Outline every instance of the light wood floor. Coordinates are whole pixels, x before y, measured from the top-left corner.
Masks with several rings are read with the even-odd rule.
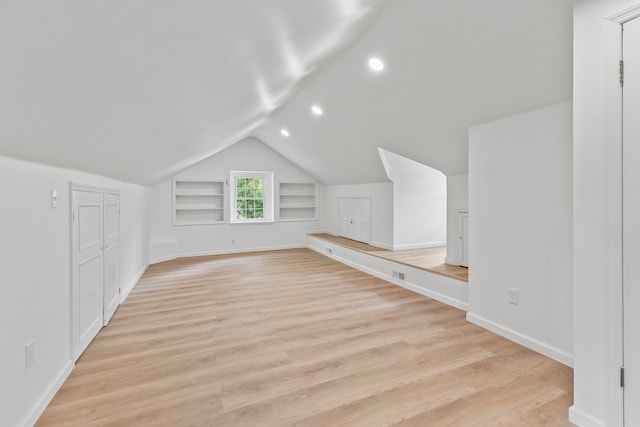
[[[566,367],[465,321],[463,312],[368,275],[306,249],[182,259],[151,266],[123,305],[78,361],[77,366],[36,425],[41,426],[495,426],[571,426],[566,417],[572,400],[572,370]]]
[[[419,249],[393,251],[380,248],[345,238],[324,233],[310,234],[310,236],[331,242],[335,244],[378,257],[386,259],[405,265],[421,269],[463,281],[468,282],[468,269],[464,267],[444,263],[446,256],[446,247],[438,247]]]

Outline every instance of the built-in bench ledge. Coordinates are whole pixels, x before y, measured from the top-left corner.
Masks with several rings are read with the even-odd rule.
[[[306,238],[308,248],[377,277],[452,306],[466,311],[468,306],[468,270],[463,267],[452,266],[441,262],[444,258],[443,248],[431,248],[425,253],[419,256],[421,250],[399,251],[395,252],[377,248],[372,246],[327,234],[309,234]]]

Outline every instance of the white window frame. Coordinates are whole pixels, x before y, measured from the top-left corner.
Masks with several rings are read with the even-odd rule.
[[[229,181],[230,191],[229,216],[231,224],[252,224],[257,223],[261,224],[274,222],[274,173],[262,171],[230,171],[230,177]],[[263,181],[263,212],[264,218],[260,219],[243,219],[237,218],[237,193],[236,184],[238,178],[261,178]]]

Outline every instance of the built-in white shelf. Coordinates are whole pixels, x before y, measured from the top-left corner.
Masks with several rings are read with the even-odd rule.
[[[225,182],[220,180],[173,179],[173,225],[190,225],[219,224],[225,222],[225,208],[224,204],[225,200]]]
[[[317,182],[283,181],[279,181],[279,221],[302,221],[317,220],[318,212],[318,187]]]

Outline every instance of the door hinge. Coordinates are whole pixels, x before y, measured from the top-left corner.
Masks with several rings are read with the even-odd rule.
[[[622,367],[620,369],[620,387],[625,387],[625,369],[626,368]]]
[[[75,221],[75,211],[72,211],[72,221]]]
[[[624,81],[624,62],[625,61],[621,60],[619,62],[619,76],[620,86],[623,87]]]

